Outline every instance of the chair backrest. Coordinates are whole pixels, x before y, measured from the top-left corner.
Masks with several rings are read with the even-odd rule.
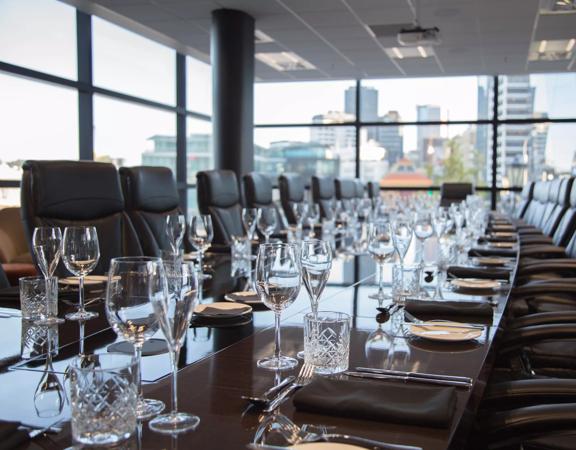
[[[273,196],[273,188],[271,180],[267,175],[256,172],[252,172],[243,176],[243,182],[246,206],[250,208],[270,207],[274,207]]]
[[[441,188],[441,193],[440,206],[449,206],[453,203],[458,203],[466,200],[467,195],[471,195],[474,194],[474,186],[470,183],[442,183]]]
[[[335,196],[335,183],[333,177],[324,177],[312,176],[311,180],[313,201],[319,205],[321,218],[332,219],[332,202]]]
[[[355,184],[355,197],[360,199],[364,198],[365,192],[365,186],[361,179],[356,179],[354,180]]]
[[[528,207],[524,218],[527,223],[535,227],[540,227],[543,220],[544,220],[544,216],[549,197],[550,183],[543,181],[539,181],[535,183],[532,200]]]
[[[546,211],[542,229],[544,234],[548,236],[553,236],[564,214],[569,207],[570,193],[573,181],[573,178],[561,178],[553,181],[550,188],[548,205]]]
[[[335,192],[337,200],[350,200],[356,197],[356,184],[355,180],[351,179],[345,179],[335,178]]]
[[[242,208],[240,202],[240,196],[237,178],[235,172],[228,170],[210,170],[197,172],[197,195],[199,211],[203,214],[209,214],[212,219],[214,231],[213,243],[216,244],[229,246],[232,242],[232,236],[236,235],[239,236],[244,234],[242,222]]]
[[[122,256],[141,256],[143,253],[133,225],[125,210],[125,203],[117,170],[112,164],[87,161],[26,161],[23,166],[23,174],[21,186],[21,201],[22,215],[27,241],[31,243],[34,228],[40,226],[59,226],[63,229],[68,226],[96,226],[100,249],[100,259],[92,274],[106,274],[111,258]],[[58,275],[70,275],[62,266],[58,270]]]
[[[380,196],[380,187],[378,182],[370,181],[367,183],[367,187],[368,197],[372,199],[381,197]]]
[[[0,263],[21,262],[32,262],[32,259],[26,238],[22,221],[21,213],[19,207],[8,207],[0,210]]]
[[[166,167],[137,166],[139,167],[121,167],[119,171],[127,212],[138,235],[145,256],[162,256],[162,251],[171,249],[166,230],[166,217],[173,214],[180,214],[179,196],[175,180],[171,170]],[[185,249],[189,249],[187,239],[184,239]]]
[[[0,265],[0,289],[6,288],[10,287],[10,284],[5,272],[1,264]]]
[[[525,215],[530,202],[532,199],[534,187],[534,182],[528,182],[523,188],[520,195],[521,199],[519,203],[516,208],[515,214],[514,214],[516,218],[523,218]]]
[[[299,203],[305,201],[305,180],[300,174],[284,173],[278,177],[281,204],[289,224],[296,224],[296,219],[291,206],[295,203]]]
[[[553,236],[553,240],[556,245],[562,246],[566,246],[575,233],[576,229],[576,183],[572,182],[568,196],[568,207],[563,214],[555,231]]]

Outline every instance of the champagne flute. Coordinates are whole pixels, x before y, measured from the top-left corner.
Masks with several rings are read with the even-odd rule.
[[[265,237],[265,243],[268,244],[271,235],[273,234],[277,227],[277,214],[275,208],[271,207],[266,208],[259,208],[257,216],[257,226],[260,231]]]
[[[256,290],[263,303],[275,313],[275,348],[274,355],[258,360],[257,365],[261,368],[273,370],[284,370],[294,368],[298,363],[296,359],[281,355],[280,323],[281,312],[294,302],[300,290],[301,282],[300,270],[296,254],[296,249],[293,244],[275,243],[267,243],[259,246],[256,264]]]
[[[379,288],[377,294],[373,294],[369,296],[370,298],[377,299],[381,308],[384,299],[389,299],[391,298],[384,293],[384,264],[391,261],[394,255],[395,250],[392,238],[392,232],[390,222],[383,220],[378,220],[372,224],[369,238],[368,251],[377,264],[379,271]]]
[[[170,245],[173,255],[174,263],[176,263],[179,255],[185,232],[186,224],[186,220],[184,215],[175,213],[166,216],[166,231],[169,241]]]
[[[34,322],[38,325],[43,325],[48,326],[64,322],[64,320],[52,315],[50,294],[52,293],[49,279],[53,277],[61,255],[61,250],[62,234],[59,227],[38,227],[34,229],[32,241],[33,249],[36,260],[45,280],[46,306],[46,311],[39,321]]]
[[[152,430],[163,433],[177,433],[196,428],[200,421],[199,417],[188,413],[178,411],[177,400],[177,377],[179,356],[197,299],[197,286],[194,267],[191,263],[165,264],[166,279],[169,295],[163,295],[162,291],[158,289],[157,294],[151,298],[157,320],[164,335],[168,346],[173,370],[172,377],[172,412],[160,415],[151,420],[149,425]]]
[[[189,238],[192,245],[198,252],[198,279],[203,280],[210,279],[211,275],[204,272],[203,260],[205,251],[209,248],[213,238],[213,229],[211,215],[196,215],[191,218],[190,225]]]
[[[304,285],[309,295],[313,314],[317,315],[319,299],[324,289],[329,276],[332,264],[332,251],[328,242],[322,240],[313,239],[302,242],[300,250],[300,263]]]
[[[136,413],[139,419],[145,419],[159,414],[164,408],[164,403],[158,400],[143,398],[141,386],[141,370],[142,348],[145,342],[156,333],[159,327],[159,323],[154,311],[153,300],[159,297],[165,298],[168,294],[163,262],[160,258],[150,257],[119,257],[111,260],[106,291],[106,301],[105,308],[108,321],[118,336],[122,337],[132,344],[139,368],[136,382],[138,387],[139,396]]]
[[[254,234],[256,229],[257,217],[258,212],[257,208],[242,208],[242,221],[248,238],[250,242],[254,239]]]
[[[300,240],[302,239],[303,227],[303,223],[307,216],[308,212],[308,204],[304,202],[293,202],[292,205],[292,210],[295,216],[297,229],[296,230],[296,238]]]
[[[409,220],[406,216],[398,215],[392,224],[392,236],[395,249],[400,259],[400,279],[401,287],[400,291],[402,296],[404,295],[404,263],[405,257],[411,242],[413,233],[412,226]]]
[[[429,211],[424,210],[416,212],[415,217],[414,229],[414,233],[419,243],[419,263],[422,267],[424,264],[424,249],[425,241],[432,236],[434,232],[431,215]]]
[[[92,226],[74,226],[65,228],[62,244],[62,259],[66,267],[71,273],[79,278],[79,308],[76,312],[67,314],[65,317],[70,320],[88,320],[98,317],[98,313],[86,311],[84,305],[84,280],[85,276],[94,270],[98,263],[100,256],[98,237],[96,228]]]
[[[310,237],[315,237],[315,226],[320,220],[320,208],[318,204],[316,203],[311,203],[308,208],[308,220],[310,228]]]

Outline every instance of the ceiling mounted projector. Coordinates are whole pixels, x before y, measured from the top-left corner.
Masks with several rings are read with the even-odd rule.
[[[404,28],[399,31],[397,35],[398,44],[405,46],[430,46],[439,45],[441,42],[440,35],[440,31],[438,27],[427,28],[423,28],[418,25],[410,28]]]

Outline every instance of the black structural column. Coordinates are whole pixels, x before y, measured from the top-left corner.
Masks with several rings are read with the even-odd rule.
[[[92,87],[92,39],[91,16],[78,10],[76,14],[77,34],[77,55],[78,67],[77,71],[78,81],[82,84],[78,91],[78,97],[79,141],[79,159],[84,160],[92,160],[94,157],[93,148],[94,144],[93,133],[93,95],[91,91],[81,87],[86,86]]]
[[[254,19],[249,15],[241,11],[226,9],[212,11],[211,59],[213,75],[213,142],[216,168],[233,170],[239,176],[253,170],[253,121],[254,51]]]

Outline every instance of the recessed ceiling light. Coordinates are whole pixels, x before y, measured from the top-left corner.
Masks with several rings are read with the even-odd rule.
[[[547,42],[546,40],[542,40],[539,45],[538,50],[539,53],[544,53],[546,49]]]
[[[415,47],[398,47],[386,48],[385,51],[388,56],[393,59],[417,59],[428,58],[434,55],[434,51],[432,47],[428,46],[419,46]]]
[[[397,47],[394,47],[392,50],[395,56],[399,59],[403,59],[404,57],[400,51]]]
[[[570,59],[572,57],[574,48],[576,43],[576,39],[572,39],[568,40],[548,40],[537,42],[532,42],[529,55],[529,61],[557,61]]]
[[[256,29],[255,32],[255,43],[258,44],[274,42],[274,40],[269,36],[265,33],[260,30]]]
[[[292,52],[260,52],[255,55],[256,59],[269,66],[281,72],[287,71],[310,70],[316,69],[315,66],[298,55]]]
[[[567,45],[566,48],[566,52],[571,52],[574,47],[576,43],[576,39],[573,38],[569,40]]]
[[[576,0],[541,0],[540,12],[546,14],[557,14],[576,13]]]
[[[423,58],[426,58],[427,56],[427,54],[425,50],[422,46],[418,46],[417,49],[420,54]]]

